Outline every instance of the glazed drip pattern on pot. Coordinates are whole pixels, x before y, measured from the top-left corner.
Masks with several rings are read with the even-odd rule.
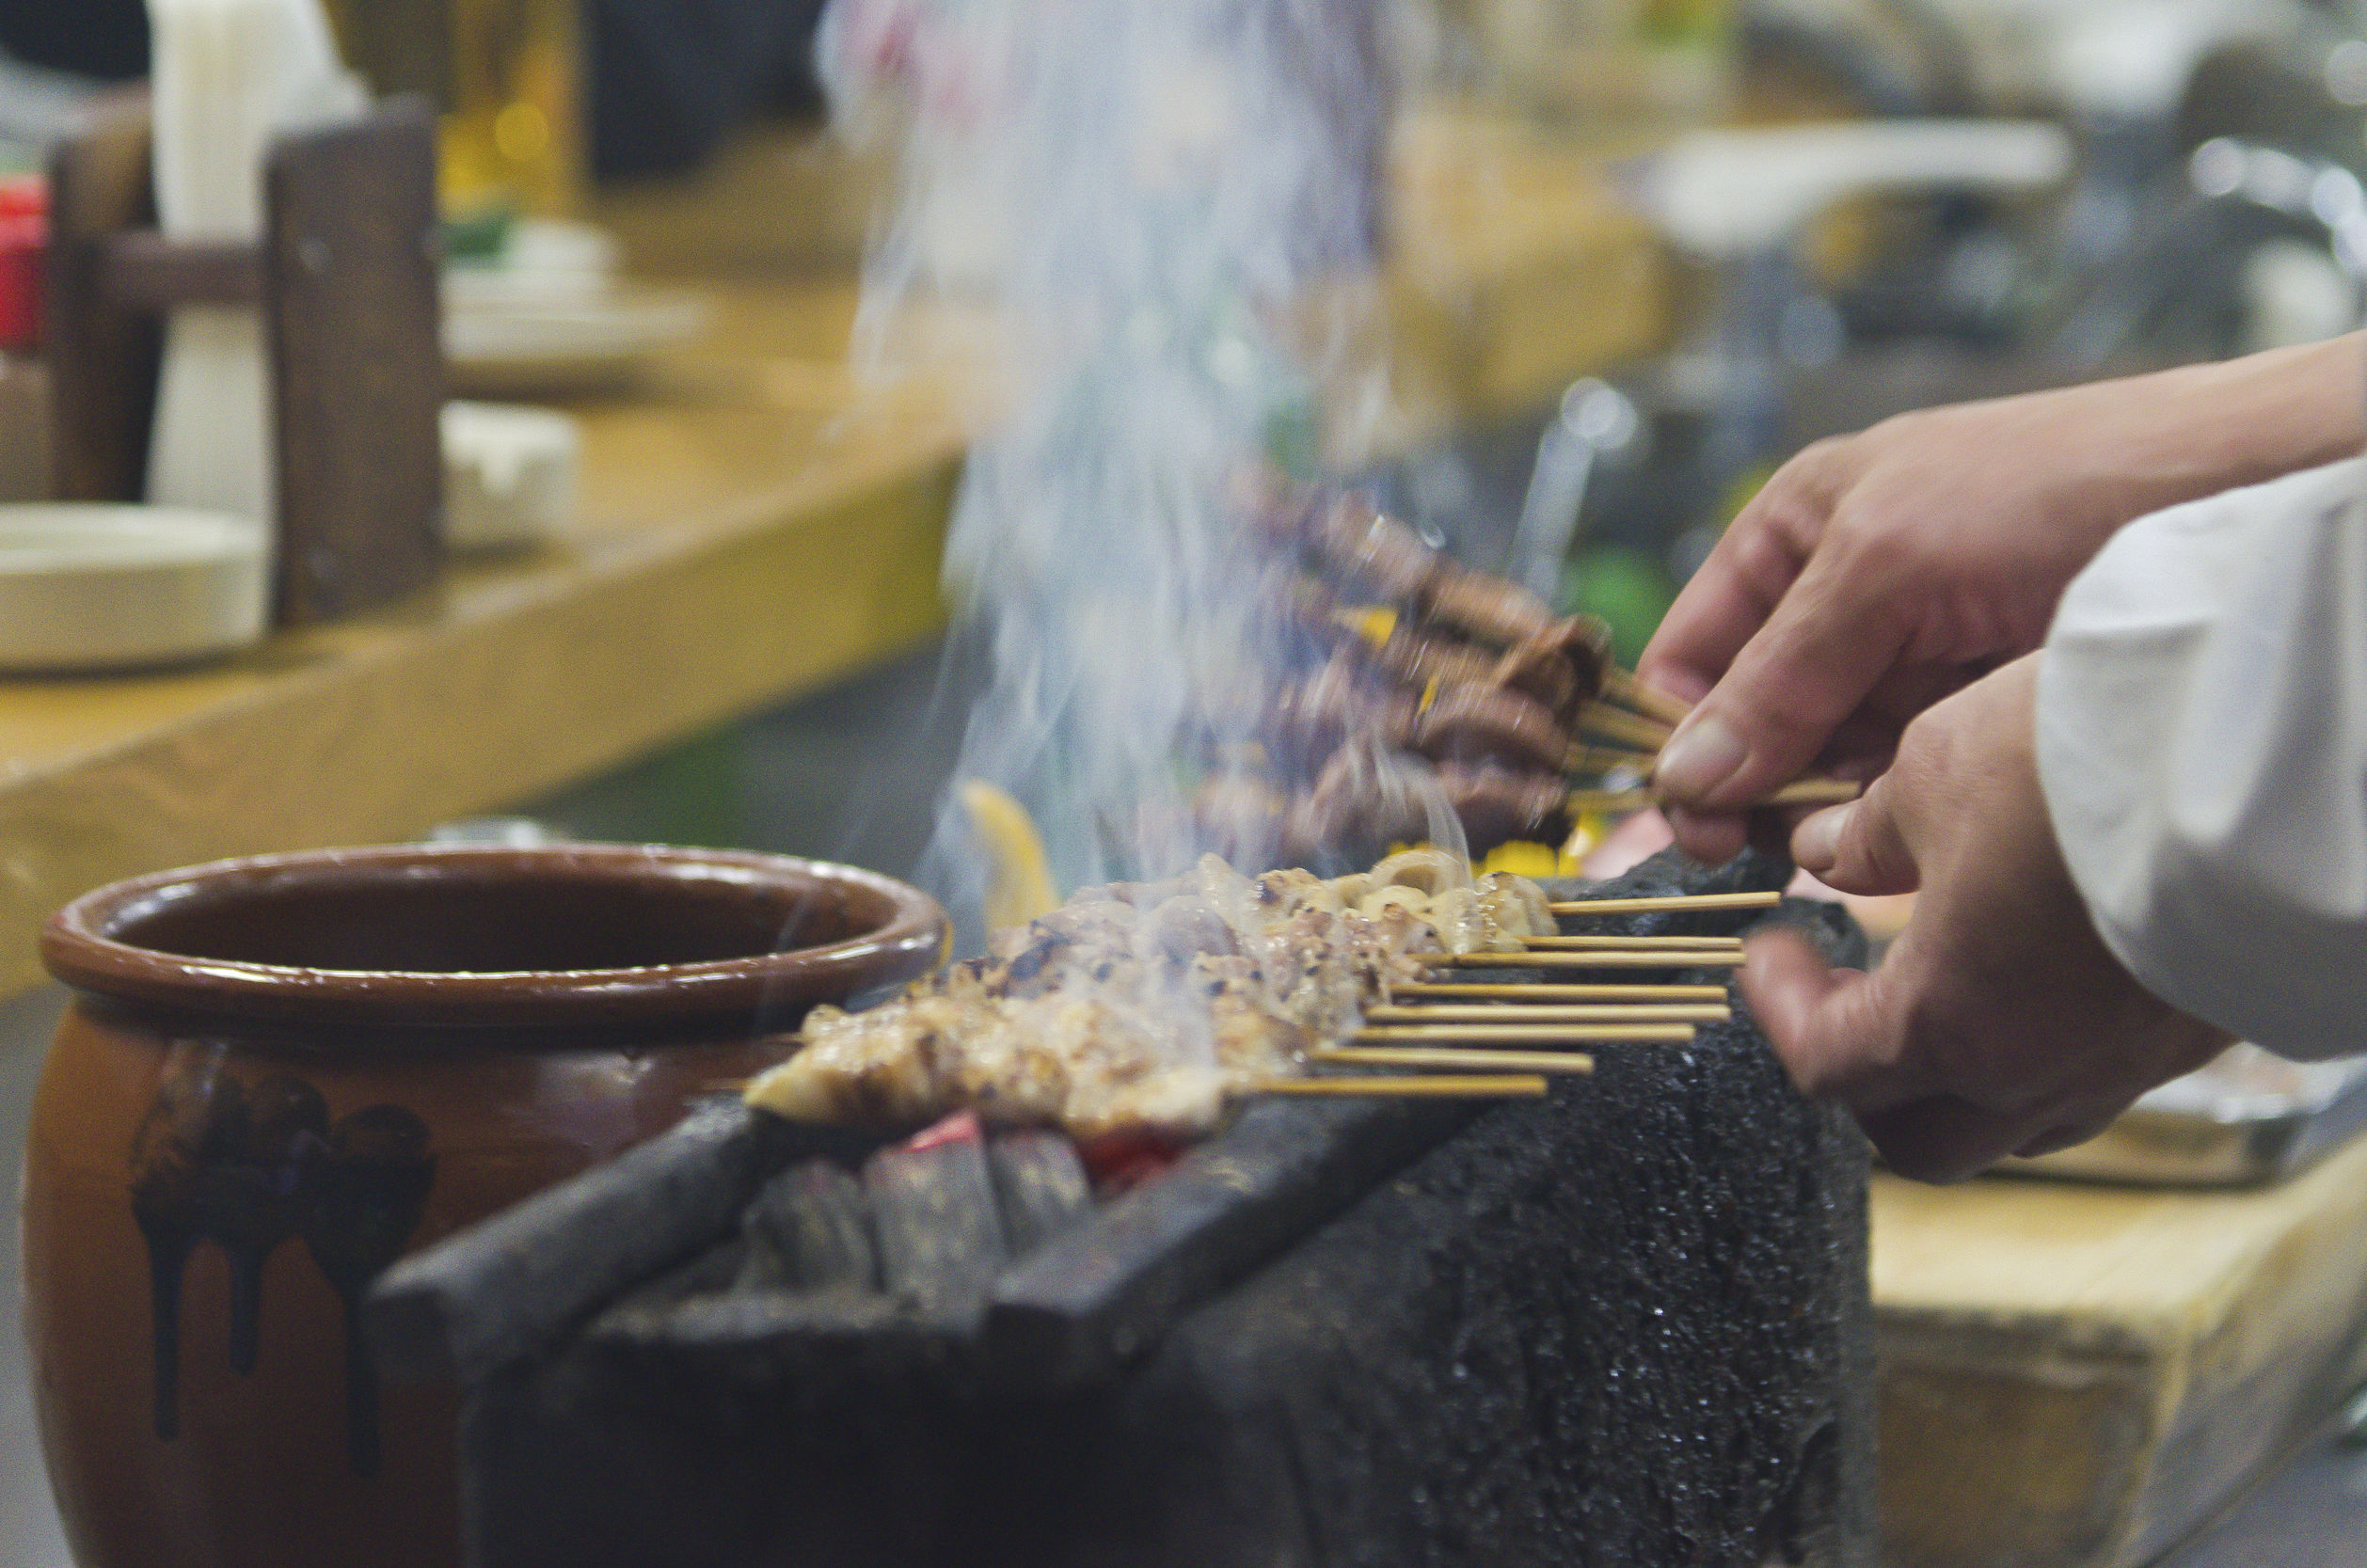
[[[153,1422],[159,1441],[179,1436],[180,1306],[187,1264],[199,1243],[211,1240],[228,1255],[230,1281],[228,1360],[242,1376],[255,1371],[265,1315],[262,1293],[264,1266],[278,1246],[299,1238],[343,1306],[348,1456],[356,1474],[373,1475],[380,1463],[377,1380],[361,1339],[359,1308],[371,1282],[402,1254],[423,1214],[436,1166],[425,1121],[403,1106],[376,1103],[332,1120],[321,1090],[298,1076],[278,1070],[245,1083],[194,1054],[176,1063],[162,1082],[131,1148],[130,1202],[149,1252],[153,1328]]]

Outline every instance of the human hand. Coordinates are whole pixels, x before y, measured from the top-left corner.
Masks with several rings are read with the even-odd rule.
[[[1839,891],[1869,895],[1920,890],[1913,919],[1872,974],[1831,970],[1799,936],[1775,931],[1751,939],[1743,991],[1785,1066],[1804,1092],[1848,1105],[1891,1167],[1918,1180],[1958,1180],[2011,1153],[2039,1154],[2092,1137],[2144,1090],[2201,1065],[2230,1043],[2225,1033],[2176,1011],[2140,988],[2099,939],[2057,847],[2037,776],[2033,735],[2038,655],[2016,661],[1934,706],[1906,728],[1896,761],[1861,800],[1813,816],[1794,834],[1795,860]]]
[[[1901,416],[1861,434],[1814,446],[1786,465],[1741,513],[1675,604],[1639,666],[1644,680],[1699,705],[1662,752],[1658,775],[1680,845],[1698,859],[1721,863],[1742,847],[1745,807],[1809,768],[1867,778],[1886,764],[1907,720],[2001,662],[2039,647],[2063,589],[2121,525],[2163,506],[2353,453],[2366,434],[2359,413],[2360,339],[2245,360]]]

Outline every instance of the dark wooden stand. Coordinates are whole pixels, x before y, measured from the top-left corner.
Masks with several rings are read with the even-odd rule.
[[[383,604],[432,583],[442,560],[439,411],[444,399],[434,116],[421,101],[397,99],[354,123],[280,139],[265,160],[265,233],[260,245],[173,244],[155,231],[149,119],[138,111],[99,124],[61,147],[52,164],[52,238],[45,339],[55,390],[56,486],[61,499],[129,501],[142,499],[156,401],[164,313],[185,305],[254,305],[265,322],[278,494],[274,621],[281,626],[318,623]]]

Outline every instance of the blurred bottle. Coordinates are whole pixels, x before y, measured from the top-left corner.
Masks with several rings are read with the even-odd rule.
[[[576,208],[583,179],[582,57],[576,0],[327,0],[346,59],[381,94],[416,91],[433,99],[441,112],[441,175],[446,213],[465,216],[504,210],[537,215],[563,215]]]

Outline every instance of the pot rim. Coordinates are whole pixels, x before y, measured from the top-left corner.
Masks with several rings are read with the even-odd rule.
[[[834,863],[744,851],[655,846],[568,843],[532,847],[400,845],[320,849],[230,859],[133,877],[87,893],[53,914],[40,935],[41,958],[52,975],[77,990],[107,999],[258,1022],[476,1030],[548,1026],[594,1029],[736,1019],[753,1022],[766,1010],[833,1000],[915,976],[940,962],[950,933],[944,911],[933,898],[895,878]],[[326,969],[173,954],[121,940],[114,933],[166,904],[226,887],[263,888],[346,875],[346,879],[434,875],[465,866],[530,870],[539,865],[585,881],[659,879],[812,888],[832,885],[860,889],[885,900],[889,915],[873,930],[838,942],[720,960],[612,969],[450,972]]]

